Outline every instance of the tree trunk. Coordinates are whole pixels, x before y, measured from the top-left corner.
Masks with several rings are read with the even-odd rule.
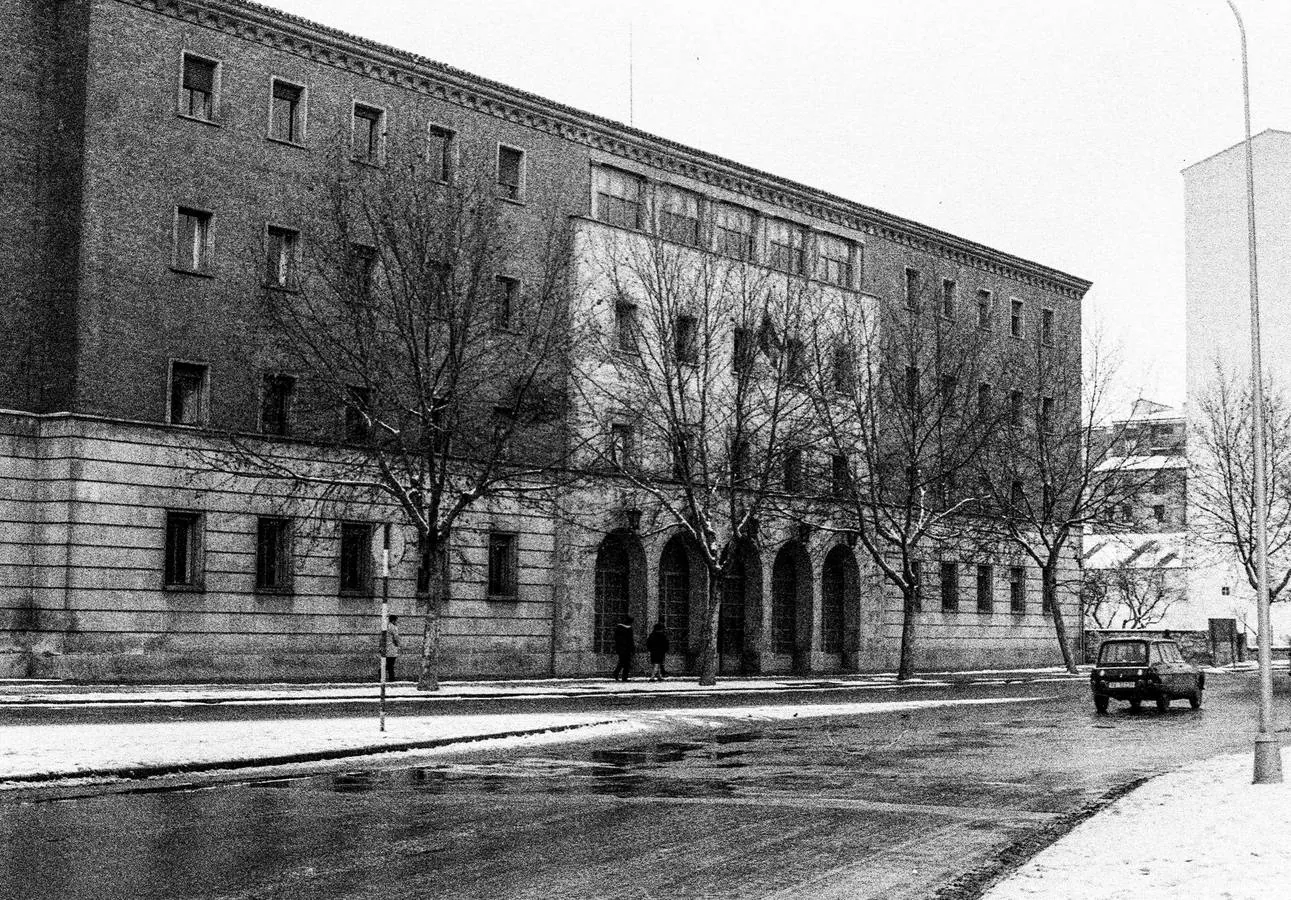
[[[915,624],[915,617],[917,613],[916,602],[916,590],[914,586],[907,585],[901,587],[903,600],[903,617],[899,665],[897,676],[898,680],[903,680],[914,674]]]
[[[1062,613],[1057,590],[1056,560],[1051,559],[1042,569],[1042,597],[1047,596],[1051,598],[1050,613],[1053,620],[1056,636],[1062,655],[1064,666],[1069,673],[1076,674],[1078,670],[1074,661],[1066,634],[1066,625]]]
[[[450,584],[448,542],[438,540],[431,536],[423,536],[419,542],[420,558],[429,561],[429,581],[425,615],[418,689],[424,691],[438,691],[440,620],[440,613],[443,603],[448,599]]]
[[[707,603],[701,629],[701,644],[698,662],[699,683],[702,687],[716,685],[719,665],[718,637],[723,579],[710,571],[708,578]]]

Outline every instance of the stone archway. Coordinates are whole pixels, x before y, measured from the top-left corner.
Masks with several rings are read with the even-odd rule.
[[[860,585],[859,568],[851,548],[838,544],[830,550],[823,563],[821,573],[821,653],[832,660],[836,659],[841,668],[854,670],[857,665],[857,651],[859,643]]]
[[[745,541],[737,549],[730,573],[723,581],[719,627],[719,671],[724,674],[746,674],[757,669],[757,655],[750,636],[760,627],[762,594],[761,589],[761,563],[756,547]]]
[[[810,669],[812,619],[812,574],[810,561],[805,548],[800,542],[795,541],[784,545],[776,555],[772,570],[771,585],[772,595],[771,614],[770,651],[778,657],[789,659],[791,671],[800,672]]]
[[[614,654],[613,629],[626,613],[641,621],[645,615],[645,563],[644,552],[636,535],[623,529],[607,535],[602,541],[597,552],[594,569],[593,652],[599,654]]]

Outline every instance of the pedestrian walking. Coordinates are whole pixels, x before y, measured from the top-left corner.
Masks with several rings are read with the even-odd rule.
[[[385,629],[382,635],[381,647],[385,672],[386,681],[393,681],[395,677],[395,668],[400,649],[400,636],[397,622],[398,616],[390,615]]]
[[[661,681],[665,679],[664,663],[669,649],[669,640],[663,621],[658,621],[646,641],[646,646],[652,666],[652,672],[649,681]]]
[[[628,681],[631,673],[632,659],[635,649],[635,641],[633,627],[633,616],[625,615],[622,620],[614,628],[614,644],[618,659],[618,663],[614,671],[615,680]]]

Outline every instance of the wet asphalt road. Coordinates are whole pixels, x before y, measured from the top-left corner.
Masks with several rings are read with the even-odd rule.
[[[1211,676],[1204,710],[1195,713],[1179,702],[1165,714],[1115,705],[1111,716],[1097,716],[1082,682],[967,687],[868,694],[868,700],[983,696],[1036,698],[1029,702],[965,706],[728,727],[681,727],[663,736],[426,758],[422,765],[382,768],[370,759],[331,774],[59,801],[0,801],[0,840],[9,853],[0,867],[0,898],[544,898],[968,898],[1014,855],[1020,860],[1070,825],[1076,815],[1115,789],[1197,758],[1250,748],[1256,683],[1252,675]],[[1279,691],[1279,722],[1291,722],[1291,702]],[[819,702],[859,699],[827,691]]]

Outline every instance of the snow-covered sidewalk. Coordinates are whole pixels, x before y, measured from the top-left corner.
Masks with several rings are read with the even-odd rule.
[[[1263,900],[1291,895],[1291,856],[1286,847],[1291,828],[1291,784],[1252,785],[1253,752],[1205,760],[1151,780],[1068,833],[983,896],[983,900],[1207,900]]]

